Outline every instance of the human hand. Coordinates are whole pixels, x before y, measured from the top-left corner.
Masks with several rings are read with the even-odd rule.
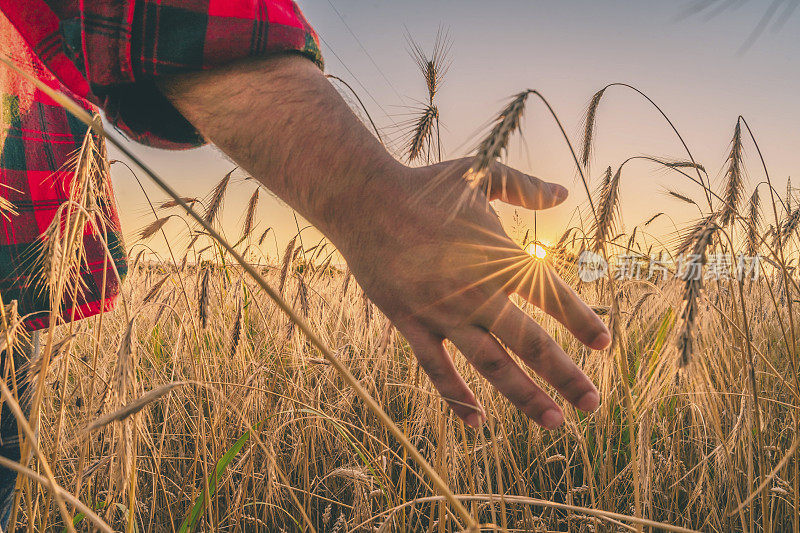
[[[537,261],[516,245],[505,233],[484,192],[470,187],[462,177],[472,161],[465,159],[422,168],[408,168],[398,164],[369,180],[360,194],[350,196],[354,204],[342,206],[328,230],[365,292],[408,340],[420,364],[455,413],[471,426],[479,426],[484,419],[483,408],[457,371],[442,342],[449,338],[470,363],[520,410],[545,428],[556,428],[564,419],[560,408],[509,355],[504,345],[580,410],[593,411],[599,404],[599,394],[589,379],[544,330],[508,298],[514,292],[562,322],[572,334],[589,347],[602,350],[610,343],[610,334],[602,322],[545,262]],[[491,168],[489,200],[500,199],[526,208],[543,209],[562,203],[568,192],[560,185],[547,183],[497,163]]]
[[[538,180],[497,163],[490,168],[488,193],[472,189],[463,176],[472,162],[466,159],[422,168],[408,168],[392,158],[356,117],[314,64],[292,54],[236,63],[225,67],[160,80],[161,91],[196,128],[248,172],[311,221],[338,247],[364,290],[409,341],[422,367],[456,414],[475,427],[484,419],[484,412],[444,349],[443,339],[450,339],[481,374],[528,416],[545,427],[554,428],[564,420],[560,408],[511,357],[501,342],[578,408],[589,412],[599,405],[599,395],[588,378],[541,327],[508,299],[514,291],[564,324],[583,343],[598,350],[610,344],[610,334],[601,321],[545,263],[535,261],[507,236],[487,200],[497,198],[525,208],[542,209],[561,203],[568,193],[563,187]]]

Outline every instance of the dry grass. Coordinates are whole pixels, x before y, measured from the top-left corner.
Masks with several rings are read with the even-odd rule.
[[[130,462],[136,457],[136,521],[140,530],[169,531],[180,524],[198,500],[209,502],[198,520],[199,530],[296,530],[299,513],[288,494],[291,489],[318,530],[386,524],[384,530],[429,529],[436,520],[448,532],[456,526],[434,500],[396,508],[435,495],[392,438],[268,298],[235,267],[187,267],[177,273],[171,266],[139,263],[130,273],[127,298],[137,313],[128,345],[123,311],[83,322],[76,328],[76,339],[48,372],[40,440],[59,483],[100,514],[115,528],[124,528],[127,503],[118,480],[131,475]],[[601,522],[585,513],[530,505],[511,496],[546,500],[631,515],[633,506],[628,438],[618,366],[604,354],[587,351],[542,313],[518,302],[549,329],[599,385],[604,399],[601,409],[587,418],[568,408],[565,429],[552,433],[538,429],[506,403],[454,352],[457,364],[487,409],[490,421],[482,433],[465,427],[446,411],[418,367],[407,344],[392,330],[383,342],[385,319],[377,315],[365,321],[363,296],[353,282],[344,290],[344,273],[330,266],[322,273],[297,260],[287,268],[285,292],[307,292],[307,319],[364,385],[402,427],[456,493],[477,496],[467,504],[481,523],[506,521],[510,529],[536,528],[595,530]],[[636,406],[644,517],[708,531],[729,531],[740,527],[732,486],[744,497],[756,488],[759,474],[747,475],[757,461],[741,325],[727,311],[743,304],[722,283],[690,296],[695,303],[688,329],[693,354],[685,372],[678,376],[675,337],[684,338],[674,319],[685,297],[678,281],[666,281],[646,287],[628,286],[621,289],[619,309],[627,324],[627,356],[632,368],[629,378]],[[765,468],[772,470],[793,441],[794,383],[786,383],[788,361],[780,341],[780,322],[787,320],[785,307],[758,304],[770,300],[769,279],[751,284],[745,301],[755,350],[764,440]],[[776,532],[790,527],[792,518],[792,460],[771,477],[765,492]],[[134,399],[133,390],[156,391],[151,404],[134,403],[141,419],[134,425],[110,415]],[[269,452],[248,439],[221,472],[215,465],[253,426]],[[37,515],[20,514],[21,523],[42,524],[47,488],[33,484]],[[581,291],[592,305],[609,305],[608,294],[593,285]],[[63,406],[65,437],[54,450],[53,430]],[[276,264],[262,266],[270,283],[277,285],[283,269]],[[761,524],[760,508],[751,504],[743,508],[745,519]],[[206,329],[196,329],[203,307],[209,315]],[[88,364],[98,341],[100,356],[95,364]],[[281,468],[292,489],[280,481],[275,469]],[[59,522],[57,507],[51,505],[51,521]],[[641,306],[642,299],[653,292],[659,295]],[[126,398],[109,397],[108,386]],[[103,426],[87,435],[85,427]],[[203,294],[207,306],[196,303]]]
[[[587,228],[569,228],[546,259],[612,326],[615,341],[609,352],[593,352],[580,345],[556,321],[519,299],[516,303],[540,322],[597,383],[603,400],[600,410],[588,416],[566,407],[564,428],[554,432],[542,431],[508,404],[448,345],[456,365],[486,409],[488,423],[476,432],[451,415],[421,371],[409,347],[334,259],[326,242],[306,249],[298,236],[290,241],[281,259],[265,257],[250,241],[257,224],[257,191],[248,204],[237,250],[267,283],[256,282],[223,246],[212,245],[210,234],[196,231],[186,255],[171,262],[148,262],[135,254],[122,305],[112,313],[48,331],[44,357],[29,366],[37,388],[32,430],[27,425],[17,529],[35,531],[74,526],[75,530],[180,531],[459,531],[465,523],[451,495],[455,494],[475,521],[489,529],[587,532],[659,529],[654,522],[703,531],[798,531],[799,382],[794,307],[800,297],[796,276],[800,208],[755,188],[746,207],[741,206],[747,184],[743,155],[745,142],[756,142],[744,119],[739,119],[721,193],[711,188],[704,167],[695,161],[659,162],[698,186],[710,205],[703,209],[688,195],[669,193],[698,207],[701,217],[676,247],[703,257],[744,248],[770,260],[759,278],[751,281],[655,279],[639,282],[608,279],[584,285],[576,277],[575,256],[590,247],[606,255],[618,241],[647,264],[655,246],[642,231],[615,234],[624,206],[618,205],[623,166],[607,171],[596,198],[587,198],[593,213]],[[73,247],[100,191],[89,168],[76,164],[85,177],[67,232],[54,229],[42,256],[52,293],[61,294],[81,253]],[[473,171],[480,172],[505,152],[511,135],[518,130],[528,94],[540,95],[530,90],[515,95],[480,144]],[[231,179],[228,173],[203,203],[205,231],[217,222]],[[579,168],[588,171],[599,102],[612,85],[597,93],[590,106]],[[163,211],[198,199],[167,200],[144,235],[155,240],[172,217]],[[2,309],[6,345],[16,342],[20,333],[13,303]],[[400,435],[361,394],[365,389],[402,430]],[[775,239],[759,229],[768,217],[760,213],[762,203],[771,209]],[[426,76],[431,105],[441,79]],[[277,294],[291,301],[297,313],[288,317]],[[427,468],[433,468],[450,490],[443,491]],[[14,407],[14,392],[5,389],[2,399]],[[357,379],[353,383],[337,365],[341,361]],[[425,159],[433,157],[428,133]],[[310,337],[301,317],[317,335]]]

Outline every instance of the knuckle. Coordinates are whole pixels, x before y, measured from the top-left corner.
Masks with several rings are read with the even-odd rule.
[[[484,352],[477,357],[473,364],[474,364],[481,373],[490,377],[502,374],[512,362],[510,357],[499,354]]]
[[[550,350],[552,346],[551,343],[552,341],[544,335],[538,332],[527,335],[523,342],[524,357],[525,357],[530,365],[535,368],[541,365],[546,355]]]
[[[517,403],[518,408],[527,415],[536,420],[538,420],[541,416],[549,407],[549,403],[543,400],[546,398],[543,392],[535,388],[531,388],[523,392],[520,396]]]
[[[583,395],[591,390],[591,385],[580,372],[571,372],[565,376],[556,384],[559,391],[566,399],[572,403],[581,399]]]
[[[433,357],[418,357],[417,358],[420,365],[434,384],[444,381],[448,378],[448,374],[446,366],[440,361]]]
[[[448,378],[448,374],[441,366],[437,365],[426,365],[421,363],[425,372],[429,378],[435,385],[444,382]]]

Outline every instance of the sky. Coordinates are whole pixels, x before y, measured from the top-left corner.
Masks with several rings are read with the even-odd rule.
[[[697,0],[409,0],[400,1],[334,0],[300,0],[299,4],[321,37],[327,72],[343,78],[354,87],[381,130],[392,139],[402,138],[402,124],[425,97],[425,85],[408,51],[408,35],[429,51],[441,26],[449,33],[451,65],[437,100],[442,124],[442,141],[447,158],[468,155],[509,97],[529,87],[542,93],[556,110],[573,142],[580,144],[583,117],[594,92],[611,82],[626,82],[640,89],[660,105],[682,134],[697,161],[705,165],[718,188],[737,117],[742,114],[753,128],[777,189],[783,190],[800,162],[800,69],[796,68],[800,50],[800,10],[791,17],[788,7],[796,0],[784,0],[772,21],[751,45],[749,39],[774,0],[719,0],[701,13],[686,15]],[[630,156],[645,155],[684,160],[688,157],[671,129],[651,105],[628,89],[616,88],[606,94],[598,111],[596,145],[590,177],[593,189],[607,165],[615,168]],[[578,222],[578,208],[586,206],[586,197],[565,143],[543,107],[530,99],[521,133],[511,142],[507,163],[538,177],[563,184],[570,190],[570,198],[562,205],[537,215],[538,238],[546,242],[556,240],[567,227]],[[639,162],[626,165],[621,184],[621,220],[628,231],[638,225],[654,242],[669,241],[676,229],[697,215],[697,209],[666,196],[671,189],[701,201],[702,193],[685,178]],[[186,196],[204,196],[234,165],[213,147],[177,152],[149,149],[131,143],[130,148]],[[112,175],[128,245],[136,254],[136,232],[154,219],[138,183],[122,165],[114,165]],[[293,212],[272,195],[263,194],[258,213],[259,229],[274,228],[275,239],[265,241],[263,253],[275,256],[297,230]],[[230,187],[223,214],[224,230],[236,237],[254,182],[237,179]],[[749,173],[747,194],[764,178],[752,143],[745,144]],[[497,209],[510,232],[514,210],[498,204]],[[164,253],[163,239],[157,236],[144,243],[157,253]],[[175,218],[165,226],[175,237],[187,227]],[[153,203],[165,199],[152,185],[142,183]],[[533,212],[518,210],[523,223],[533,226]],[[659,211],[668,213],[646,228],[641,225]],[[308,247],[314,239],[311,231],[303,232]]]

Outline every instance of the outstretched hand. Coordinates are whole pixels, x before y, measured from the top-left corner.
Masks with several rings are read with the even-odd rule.
[[[543,209],[562,203],[568,191],[497,163],[489,169],[490,187],[472,189],[463,177],[471,161],[460,160],[422,168],[409,168],[394,160],[353,114],[315,65],[297,56],[278,56],[161,81],[161,89],[178,110],[209,140],[319,228],[337,246],[364,290],[409,341],[419,362],[455,413],[472,426],[481,425],[485,413],[444,349],[443,341],[449,338],[477,370],[525,414],[546,428],[556,428],[564,419],[560,408],[510,356],[508,349],[579,409],[590,411],[598,407],[599,397],[594,385],[552,338],[508,298],[515,292],[560,321],[579,341],[598,350],[610,344],[610,334],[601,321],[544,262],[536,262],[508,237],[487,200],[497,199],[530,209]]]
[[[610,343],[609,332],[601,321],[545,262],[535,260],[508,237],[487,200],[498,199],[532,209],[545,209],[561,203],[567,197],[567,190],[499,164],[490,169],[488,198],[481,189],[471,190],[463,177],[471,160],[459,160],[416,169],[400,166],[370,180],[371,200],[345,207],[344,212],[357,213],[337,244],[363,289],[408,340],[419,362],[454,412],[474,427],[484,420],[483,410],[446,351],[442,341],[448,338],[480,373],[525,414],[544,427],[556,428],[564,419],[560,408],[509,355],[507,348],[580,410],[593,411],[599,404],[599,396],[593,384],[547,332],[508,298],[515,292],[564,324],[579,340],[591,348],[602,349]]]

